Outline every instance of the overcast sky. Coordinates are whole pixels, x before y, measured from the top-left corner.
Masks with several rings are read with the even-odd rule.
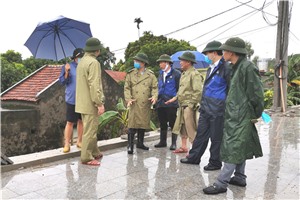
[[[155,35],[164,35],[193,24],[197,24],[181,31],[176,32],[167,36],[169,38],[182,39],[188,41],[201,52],[205,46],[209,41],[218,40],[224,43],[228,38],[236,35],[251,43],[256,55],[262,58],[275,58],[277,26],[269,25],[277,22],[278,10],[277,11],[278,0],[252,0],[249,5],[256,8],[262,8],[264,1],[266,6],[271,3],[268,7],[264,8],[264,14],[260,11],[256,12],[253,8],[244,5],[226,13],[201,23],[197,23],[207,18],[239,5],[239,1],[233,0],[148,0],[90,0],[85,1],[73,0],[54,0],[50,1],[30,0],[8,0],[1,2],[1,9],[0,16],[1,22],[0,53],[4,53],[8,50],[14,50],[22,54],[23,59],[30,57],[31,53],[24,44],[39,22],[48,21],[60,15],[89,23],[93,36],[99,38],[102,43],[111,50],[115,50],[125,48],[129,42],[132,42],[138,39],[138,30],[133,20],[139,16],[144,21],[140,25],[140,30],[141,36],[144,31],[150,31]],[[288,54],[296,53],[300,53],[300,28],[299,24],[300,16],[300,0],[294,0],[293,3],[290,30],[290,36]],[[115,52],[118,60],[124,57],[124,50]],[[240,2],[246,2],[251,0],[240,0]]]

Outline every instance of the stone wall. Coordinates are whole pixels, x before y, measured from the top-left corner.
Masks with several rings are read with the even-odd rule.
[[[66,110],[65,97],[65,88],[58,81],[52,85],[39,95],[39,102],[11,101],[2,101],[1,104],[2,109],[1,112],[1,151],[8,156],[13,156],[20,155],[47,150],[62,147],[63,145],[64,134],[63,133],[66,122],[65,117]],[[119,98],[123,98],[123,88],[116,83],[105,71],[102,71],[104,93],[106,97],[105,104],[106,110],[115,110],[115,107]],[[110,137],[110,133],[106,131],[100,134],[100,139]]]

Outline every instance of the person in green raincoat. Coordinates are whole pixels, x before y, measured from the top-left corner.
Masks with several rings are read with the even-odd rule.
[[[216,181],[213,185],[202,190],[206,194],[216,194],[226,192],[227,190],[228,183],[234,185],[242,187],[246,187],[246,179],[245,170],[246,160],[255,157],[261,157],[263,154],[258,134],[255,123],[262,113],[264,108],[264,96],[263,87],[257,66],[256,66],[250,61],[248,61],[246,56],[247,52],[245,47],[245,43],[242,39],[235,37],[227,40],[220,48],[223,52],[224,59],[231,62],[232,71],[232,77],[226,102],[224,129],[224,133],[222,141],[220,154],[221,159],[224,163],[223,167]],[[233,171],[235,176],[232,177]]]
[[[145,150],[149,150],[149,147],[144,146],[144,140],[145,130],[150,128],[150,116],[151,106],[155,104],[157,100],[158,94],[158,84],[157,79],[154,73],[150,70],[145,67],[149,65],[148,56],[143,53],[138,53],[134,58],[134,69],[130,70],[127,74],[125,79],[124,92],[125,101],[127,102],[127,107],[129,108],[128,119],[128,154],[133,154],[133,148],[134,136],[137,131],[138,137],[138,141],[136,147]]]

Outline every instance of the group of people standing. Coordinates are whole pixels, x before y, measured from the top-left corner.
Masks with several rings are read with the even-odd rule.
[[[160,127],[160,142],[153,147],[158,148],[167,147],[167,135],[169,126],[172,131],[170,150],[174,153],[187,153],[186,157],[179,161],[184,164],[199,164],[210,140],[211,141],[209,162],[203,169],[209,171],[222,169],[216,181],[213,185],[203,189],[205,194],[216,194],[226,192],[228,184],[246,187],[245,160],[262,156],[262,151],[255,124],[256,119],[260,117],[263,111],[263,89],[258,69],[253,63],[247,60],[245,42],[241,39],[237,37],[228,39],[224,44],[217,41],[213,41],[207,44],[202,53],[206,55],[206,60],[209,64],[205,79],[193,66],[196,62],[194,53],[187,51],[179,58],[182,72],[172,67],[173,62],[168,54],[161,55],[157,61],[160,68],[158,79],[148,67],[150,61],[145,53],[139,53],[133,58],[135,67],[126,75],[124,90],[124,96],[129,110],[128,119],[128,143],[127,150],[128,154],[133,154],[135,133],[137,133],[137,142],[136,147],[145,150],[150,150],[144,143],[145,130],[150,129],[150,110],[153,105],[157,111]],[[76,103],[73,109],[73,113],[81,113],[83,124],[83,131],[82,144],[77,142],[77,146],[81,146],[81,160],[83,164],[92,165],[100,165],[99,159],[103,156],[98,149],[96,136],[97,128],[97,116],[104,112],[104,98],[102,86],[100,65],[96,58],[100,53],[100,41],[95,38],[91,38],[86,41],[85,53],[77,67],[76,82]],[[67,122],[65,134],[65,143],[64,152],[69,152],[69,124],[82,120],[78,117],[69,121],[67,113]],[[60,80],[65,84],[71,78],[66,75],[68,69],[67,65],[63,69]],[[177,148],[177,135],[181,136],[181,146]],[[74,50],[74,62],[78,64],[77,55]],[[188,140],[191,144],[191,149],[188,148]],[[197,111],[201,114],[197,120]]]

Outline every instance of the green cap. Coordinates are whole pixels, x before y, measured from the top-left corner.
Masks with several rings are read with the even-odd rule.
[[[195,55],[191,52],[187,51],[185,52],[180,56],[178,58],[179,60],[183,60],[190,61],[193,63],[197,63],[195,59]]]
[[[86,41],[86,45],[84,50],[87,52],[93,52],[101,49],[102,46],[100,41],[99,40],[99,39],[92,37],[90,38]]]
[[[170,56],[166,54],[163,54],[163,56],[162,54],[156,62],[158,63],[161,62],[168,62],[173,63],[173,61],[172,61]]]
[[[242,40],[242,39],[238,37],[236,37],[228,39],[225,43],[221,45],[220,49],[223,50],[229,51],[242,54],[246,54],[248,53],[246,49],[246,46],[244,40]]]
[[[203,50],[202,53],[205,54],[206,52],[213,51],[220,51],[220,47],[222,44],[221,42],[217,41],[211,41],[213,42],[209,42]]]
[[[143,62],[147,64],[149,64],[148,56],[146,54],[142,53],[137,53],[137,55],[132,58],[135,60],[137,60]]]

